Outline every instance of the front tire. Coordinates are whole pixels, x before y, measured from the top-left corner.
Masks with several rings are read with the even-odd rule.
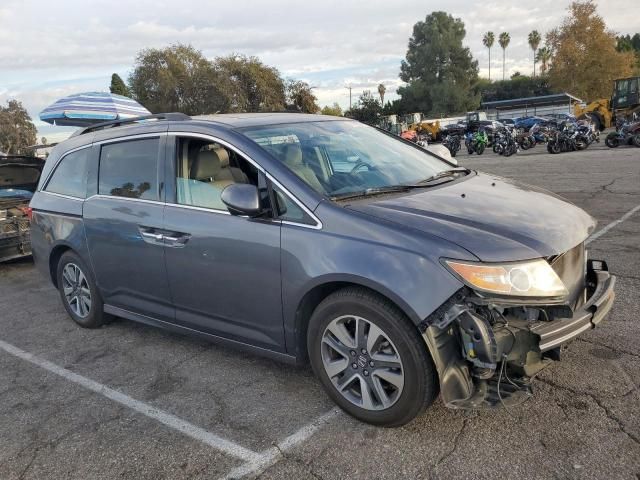
[[[616,133],[613,132],[606,136],[605,142],[606,146],[610,148],[614,148],[618,147],[619,143]]]
[[[391,427],[404,425],[414,418],[433,402],[438,392],[437,372],[424,342],[415,326],[389,301],[363,288],[349,287],[332,294],[320,303],[310,319],[307,341],[312,368],[330,397],[345,411],[361,421],[376,425]]]
[[[60,258],[57,269],[57,283],[62,302],[69,316],[80,326],[86,328],[99,328],[110,320],[110,315],[104,313],[103,309],[104,305],[90,270],[78,255],[71,251],[67,251]]]

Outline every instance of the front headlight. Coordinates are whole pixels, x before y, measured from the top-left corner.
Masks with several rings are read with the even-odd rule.
[[[463,262],[451,260],[444,260],[445,265],[467,285],[476,290],[504,295],[530,297],[555,297],[567,295],[568,291],[559,277],[547,262],[542,259],[528,261],[499,264]]]

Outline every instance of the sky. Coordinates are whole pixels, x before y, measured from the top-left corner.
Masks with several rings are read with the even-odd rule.
[[[511,43],[507,50],[506,76],[516,71],[529,75],[532,69],[532,53],[527,44],[527,34],[534,28],[543,34],[558,25],[566,12],[570,0],[538,0],[531,2],[504,0],[473,1],[469,0],[366,0],[324,0],[317,2],[286,0],[253,1],[203,0],[0,0],[0,104],[15,98],[25,105],[42,135],[52,141],[69,133],[61,127],[53,127],[38,121],[38,112],[64,95],[89,91],[108,91],[111,75],[115,71],[126,81],[139,51],[144,48],[160,48],[177,42],[190,44],[210,58],[235,52],[257,56],[265,63],[277,68],[283,77],[305,80],[312,86],[321,106],[338,102],[344,109],[349,107],[348,84],[352,86],[353,102],[366,89],[376,92],[378,83],[384,83],[387,90],[386,99],[398,98],[394,91],[402,84],[398,77],[400,64],[405,55],[413,25],[434,10],[445,10],[464,21],[467,34],[465,43],[479,62],[481,76],[488,76],[488,54],[481,41],[484,31],[510,32]],[[622,34],[640,32],[640,2],[625,0],[598,0],[599,11],[611,29]],[[502,55],[497,43],[492,50],[491,74],[494,79],[502,76]]]

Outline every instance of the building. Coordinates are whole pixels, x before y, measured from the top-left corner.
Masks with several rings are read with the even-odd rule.
[[[567,93],[560,93],[558,94],[496,101],[484,102],[481,103],[481,110],[486,112],[488,118],[494,120],[527,116],[541,116],[553,114],[572,114],[575,103],[585,103],[580,99]]]

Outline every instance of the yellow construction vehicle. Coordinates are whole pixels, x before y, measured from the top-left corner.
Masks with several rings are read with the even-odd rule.
[[[640,77],[631,77],[633,78],[618,79],[614,81],[614,88],[612,94],[611,99],[597,99],[585,106],[576,104],[574,108],[574,115],[578,118],[589,118],[601,131],[615,125],[616,117],[631,117],[640,114]]]
[[[408,130],[414,131],[418,134],[428,136],[433,141],[439,141],[440,139],[441,126],[439,121],[427,121],[423,120],[423,115],[419,112],[401,116],[402,123],[406,123]]]

